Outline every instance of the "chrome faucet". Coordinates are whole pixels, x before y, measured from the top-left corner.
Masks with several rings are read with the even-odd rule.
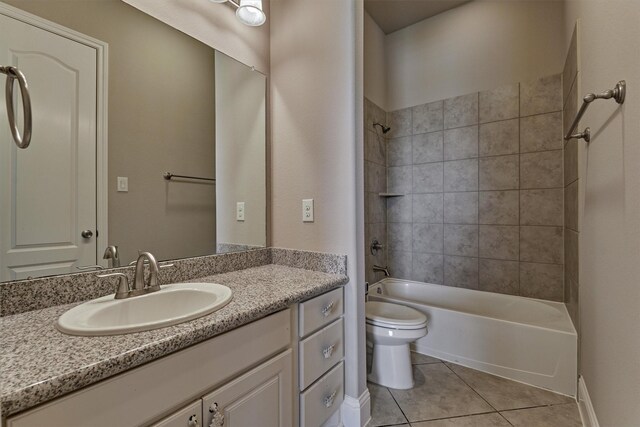
[[[119,256],[118,247],[113,245],[109,245],[106,249],[103,255],[103,259],[111,260],[111,267],[114,268],[120,267],[120,261]]]
[[[373,265],[373,271],[376,272],[383,272],[385,276],[386,277],[390,277],[388,266],[382,267],[377,265]]]

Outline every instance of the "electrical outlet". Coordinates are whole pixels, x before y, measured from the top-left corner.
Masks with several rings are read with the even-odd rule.
[[[244,221],[245,219],[245,202],[237,202],[236,211],[236,220],[239,221]]]
[[[117,177],[117,191],[120,192],[128,192],[128,177]]]
[[[302,202],[302,218],[303,222],[314,222],[314,204],[313,199],[303,199]]]

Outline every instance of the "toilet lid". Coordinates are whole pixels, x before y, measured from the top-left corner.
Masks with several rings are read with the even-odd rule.
[[[398,304],[374,301],[370,301],[365,304],[366,319],[368,323],[375,325],[397,329],[416,329],[426,326],[427,319],[424,314],[412,308]]]

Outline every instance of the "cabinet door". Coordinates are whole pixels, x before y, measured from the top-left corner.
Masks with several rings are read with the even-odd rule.
[[[218,427],[245,427],[250,426],[273,427],[291,427],[293,422],[292,350],[287,351],[263,364],[244,375],[211,393],[203,398],[203,417],[205,426]]]
[[[197,400],[197,401],[180,410],[152,425],[152,427],[202,427],[202,400]]]

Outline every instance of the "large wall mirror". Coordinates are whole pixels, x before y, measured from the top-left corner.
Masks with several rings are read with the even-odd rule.
[[[33,138],[28,149],[18,149],[12,142],[4,99],[0,103],[0,282],[75,272],[82,268],[124,266],[136,259],[139,251],[151,251],[160,261],[266,246],[266,76],[119,0],[1,0],[0,5],[0,65],[16,66],[27,76],[33,109]],[[108,246],[117,246],[117,259],[103,257]],[[21,99],[16,89],[14,103],[21,112]]]

